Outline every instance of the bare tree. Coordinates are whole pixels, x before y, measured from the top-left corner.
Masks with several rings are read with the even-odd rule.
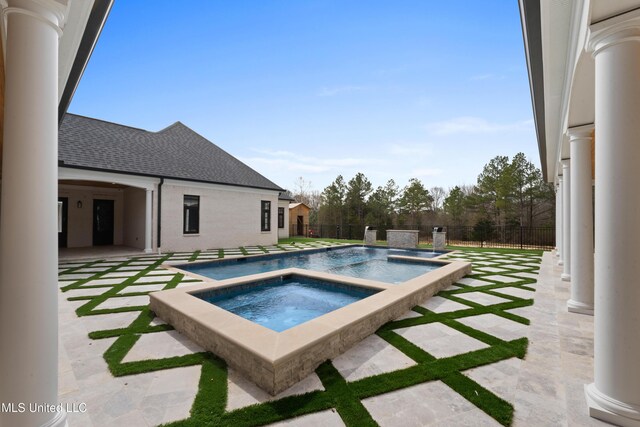
[[[305,204],[313,209],[317,208],[319,204],[318,197],[319,199],[319,193],[312,190],[312,183],[306,180],[302,177],[298,177],[293,184],[292,197],[297,201]]]
[[[444,200],[446,196],[446,191],[441,187],[436,186],[429,189],[429,192],[433,200],[431,204],[431,210],[437,213],[442,210]]]

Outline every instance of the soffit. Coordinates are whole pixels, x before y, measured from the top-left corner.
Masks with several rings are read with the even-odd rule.
[[[59,180],[59,184],[62,185],[83,186],[90,187],[109,188],[120,189],[124,189],[130,186],[120,184],[95,181],[70,180]]]
[[[640,0],[592,0],[591,13],[591,23],[595,23],[632,10],[640,7]]]
[[[548,180],[553,180],[557,171],[558,154],[563,132],[563,99],[565,79],[569,65],[569,54],[572,2],[568,0],[560,0],[556,1],[541,1],[541,31],[543,58],[545,118],[546,134],[546,175]]]
[[[590,52],[583,52],[578,62],[572,83],[571,96],[569,107],[568,127],[570,128],[595,122],[595,62]]]

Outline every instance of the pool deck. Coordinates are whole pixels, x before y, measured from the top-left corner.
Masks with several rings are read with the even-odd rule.
[[[542,257],[470,250],[451,254],[450,258],[473,262],[473,274],[407,312],[389,326],[391,333],[412,344],[437,362],[472,351],[479,354],[489,346],[513,343],[526,336],[530,340],[525,358],[511,357],[459,372],[464,376],[515,407],[513,425],[606,425],[587,416],[583,385],[592,382],[593,362],[593,318],[565,311],[570,284],[559,279],[560,272],[551,253],[545,252]],[[165,288],[191,286],[198,283],[156,264],[158,257],[119,257],[99,262],[83,261],[61,261],[59,304],[60,402],[72,404],[87,403],[87,413],[69,413],[69,426],[95,426],[124,425],[151,426],[187,418],[195,400],[204,365],[186,362],[202,354],[203,349],[156,318],[144,319],[149,299],[148,293]],[[377,423],[384,426],[429,425],[500,425],[496,420],[466,399],[448,382],[433,380],[360,399],[360,404]],[[393,378],[395,374],[425,364],[375,333],[333,360],[331,364],[347,384],[357,384],[372,376]],[[306,393],[333,393],[332,386],[315,372],[274,398],[230,368],[224,380],[228,398],[222,406],[230,416],[251,405]],[[293,426],[345,425],[339,410],[329,408],[273,424]],[[230,249],[227,256],[274,251],[300,250],[304,247],[318,247],[320,244],[288,247]],[[217,259],[219,251],[175,255],[171,260]],[[166,364],[155,370],[135,374],[150,359]],[[463,316],[473,307],[486,307],[485,314]],[[113,376],[106,361],[121,376]],[[171,361],[180,361],[184,366],[171,366]],[[522,324],[521,318],[530,320],[530,325]],[[220,405],[211,401],[212,410]],[[96,339],[88,338],[91,331]],[[502,309],[515,305],[519,308]]]

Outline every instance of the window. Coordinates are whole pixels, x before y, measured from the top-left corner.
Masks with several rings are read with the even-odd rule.
[[[271,217],[271,201],[261,201],[261,231],[270,231],[271,229],[270,225]]]
[[[279,207],[278,210],[278,228],[280,228],[280,229],[284,228],[284,207]]]
[[[195,234],[199,233],[199,206],[200,196],[184,195],[184,213],[183,234]]]

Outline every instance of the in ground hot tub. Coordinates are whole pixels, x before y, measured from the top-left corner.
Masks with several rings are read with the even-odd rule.
[[[192,295],[239,316],[277,332],[281,332],[375,294],[381,290],[320,280],[298,275],[283,276],[248,284],[194,293]]]

